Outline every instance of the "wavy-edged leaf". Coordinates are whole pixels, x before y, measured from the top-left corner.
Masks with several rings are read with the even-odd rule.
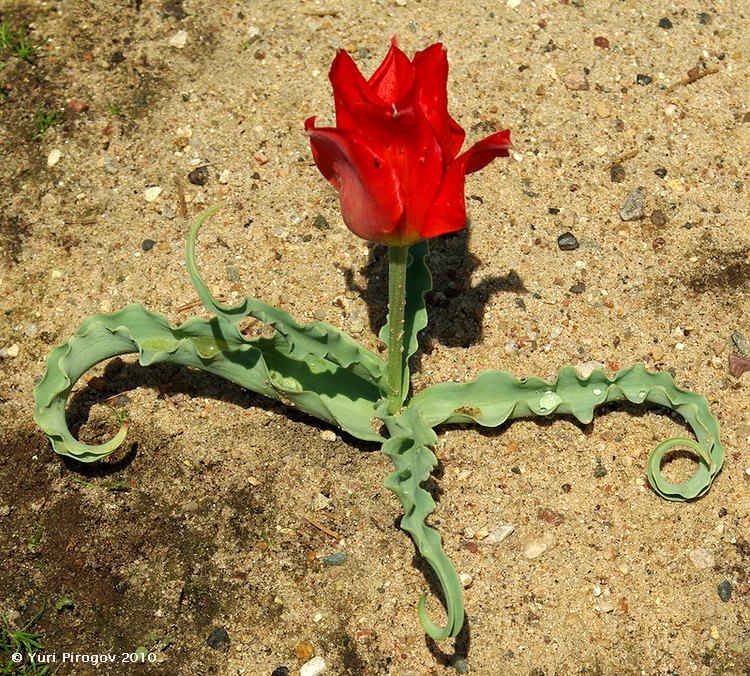
[[[385,361],[377,354],[365,348],[344,332],[324,322],[318,321],[306,324],[298,322],[288,313],[249,296],[237,305],[229,306],[219,303],[212,295],[198,272],[195,256],[196,242],[201,226],[224,205],[218,204],[204,211],[195,222],[188,238],[186,257],[187,271],[202,302],[207,309],[231,323],[236,323],[250,315],[275,329],[287,342],[289,356],[296,358],[304,358],[308,355],[313,355],[330,361],[376,383],[384,394],[388,392]]]
[[[84,444],[73,437],[67,426],[65,412],[67,399],[77,380],[90,368],[108,358],[129,353],[138,353],[141,365],[169,362],[200,369],[220,376],[257,393],[283,401],[307,413],[332,424],[363,440],[382,441],[382,437],[373,431],[370,423],[382,394],[375,383],[333,362],[312,354],[299,358],[291,354],[286,340],[279,336],[246,340],[234,323],[217,316],[211,319],[193,318],[178,326],[172,326],[163,315],[149,311],[139,305],[129,305],[115,313],[94,315],[85,320],[73,337],[49,353],[45,375],[35,389],[35,421],[49,437],[56,452],[86,462],[98,460],[113,452],[125,439],[125,425],[109,443],[97,445]]]
[[[440,627],[430,619],[425,608],[425,595],[420,598],[418,608],[420,620],[426,632],[435,640],[442,640],[457,635],[461,628],[464,616],[462,590],[461,585],[452,563],[444,553],[440,536],[437,531],[426,525],[425,520],[434,510],[436,505],[429,492],[421,487],[437,464],[437,460],[430,447],[437,441],[435,433],[416,408],[408,407],[398,416],[384,418],[391,437],[382,445],[382,452],[391,458],[396,470],[386,478],[385,486],[400,499],[404,512],[400,527],[410,534],[420,553],[436,573],[444,593],[447,615],[446,626]]]
[[[583,423],[591,422],[596,407],[608,402],[625,400],[635,403],[652,402],[672,409],[684,418],[695,433],[698,443],[690,439],[678,438],[667,440],[654,449],[647,464],[647,474],[653,489],[664,498],[670,500],[689,500],[705,494],[722,467],[724,452],[720,442],[718,423],[711,414],[706,399],[700,395],[679,388],[669,374],[664,372],[650,373],[641,363],[630,368],[622,369],[610,379],[602,370],[594,370],[588,378],[581,377],[573,367],[567,366],[561,369],[556,380],[549,383],[539,378],[517,379],[508,373],[494,370],[483,372],[469,383],[443,383],[430,386],[412,398],[410,407],[419,407],[430,427],[444,423],[475,422],[491,428],[513,418],[559,414],[571,414]],[[661,473],[660,465],[665,454],[676,446],[686,446],[699,453],[700,459],[696,472],[688,482],[676,485],[668,482]]]

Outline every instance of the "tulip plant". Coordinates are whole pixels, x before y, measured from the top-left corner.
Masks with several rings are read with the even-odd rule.
[[[599,369],[585,377],[567,365],[552,383],[534,377],[520,380],[501,370],[487,370],[468,383],[437,383],[411,395],[408,363],[419,347],[419,335],[428,324],[425,294],[431,290],[427,239],[465,227],[464,175],[482,169],[495,158],[509,155],[509,131],[494,133],[459,155],[465,132],[447,113],[447,52],[437,43],[408,59],[394,41],[385,59],[369,79],[365,79],[347,53],[338,52],[330,73],[335,103],[336,127],[316,127],[314,117],[305,122],[316,165],[339,193],[343,220],[351,231],[362,238],[389,246],[389,319],[378,335],[387,348],[386,361],[334,326],[321,322],[299,323],[287,313],[252,297],[235,306],[222,305],[213,297],[196,268],[195,247],[200,227],[221,205],[203,211],[188,236],[187,271],[205,307],[215,315],[210,319],[192,317],[179,326],[137,304],[114,313],[93,315],[84,321],[74,336],[48,354],[45,374],[35,390],[35,420],[50,438],[54,452],[88,463],[110,455],[126,438],[127,419],[110,442],[92,446],[75,439],[66,425],[65,406],[74,384],[87,370],[109,357],[136,352],[142,365],[170,362],[208,371],[322,420],[359,439],[379,442],[396,469],[384,481],[404,507],[402,526],[436,574],[444,595],[446,619],[442,626],[429,619],[423,594],[418,603],[418,615],[427,634],[438,640],[458,635],[464,620],[462,587],[436,530],[425,524],[436,503],[422,486],[438,463],[433,452],[438,425],[471,422],[493,428],[513,418],[569,414],[585,424],[591,421],[595,408],[612,401],[652,402],[678,412],[692,428],[697,440],[675,437],[658,444],[647,461],[647,475],[654,492],[669,500],[686,500],[703,496],[722,467],[723,457],[718,426],[703,397],[678,388],[666,372],[649,373],[639,364],[610,376]],[[662,459],[674,447],[687,448],[697,453],[697,471],[689,481],[674,486],[661,475]],[[250,316],[274,328],[273,336],[248,339],[240,331],[240,321]]]

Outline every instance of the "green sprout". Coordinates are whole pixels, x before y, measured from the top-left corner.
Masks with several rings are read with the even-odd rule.
[[[20,676],[43,676],[49,672],[49,666],[38,666],[35,655],[43,649],[40,642],[40,634],[29,631],[32,626],[40,619],[46,610],[46,601],[41,610],[35,615],[20,629],[13,629],[7,617],[0,614],[0,652],[3,656],[0,662],[0,674],[14,674]],[[16,662],[12,656],[18,654],[22,655],[23,662]]]
[[[117,102],[108,99],[106,103],[109,113],[114,116],[123,116],[123,109],[121,104]]]
[[[21,28],[18,32],[14,32],[11,28],[10,19],[6,18],[0,25],[0,48],[8,50],[17,57],[31,64],[34,55],[38,48],[30,43],[27,36],[25,28]]]
[[[40,140],[44,138],[49,129],[59,123],[62,119],[63,115],[61,111],[55,110],[47,111],[41,108],[37,112],[37,133],[33,138],[36,140]]]
[[[34,532],[30,537],[27,544],[28,550],[32,553],[41,540],[44,534],[44,528],[42,524],[36,523],[34,527]]]

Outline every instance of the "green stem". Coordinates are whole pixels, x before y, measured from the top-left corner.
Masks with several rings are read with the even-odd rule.
[[[403,402],[403,384],[404,322],[404,313],[406,294],[406,273],[409,246],[389,246],[389,293],[388,346],[388,380],[391,392],[390,397],[389,413],[394,414],[400,409]]]

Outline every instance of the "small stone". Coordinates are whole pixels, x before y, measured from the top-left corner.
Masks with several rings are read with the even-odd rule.
[[[620,217],[624,222],[639,220],[644,217],[645,199],[643,192],[640,188],[633,188],[627,198],[624,205],[620,211]]]
[[[471,586],[473,582],[473,578],[470,574],[462,571],[459,575],[459,580],[463,589],[467,589]]]
[[[0,358],[5,356],[9,357],[14,358],[18,356],[20,352],[19,344],[15,343],[9,347],[0,349]]]
[[[162,215],[166,218],[171,220],[175,218],[176,214],[173,208],[169,205],[165,205],[162,209]]]
[[[220,174],[218,178],[218,182],[223,185],[224,185],[228,184],[230,177],[231,173],[229,169],[224,169]]]
[[[580,70],[574,70],[567,74],[564,79],[564,84],[567,89],[573,91],[584,91],[589,90],[589,83],[584,71]]]
[[[599,36],[594,38],[594,46],[604,49],[608,49],[610,45],[609,40],[605,37]]]
[[[608,470],[603,466],[601,459],[597,457],[596,460],[596,465],[593,472],[593,476],[596,478],[602,478],[608,474]]]
[[[327,566],[337,566],[344,565],[348,559],[346,552],[336,552],[336,553],[323,557],[323,564]]]
[[[118,173],[119,169],[119,165],[115,158],[107,157],[103,163],[103,167],[107,173],[114,175]]]
[[[579,282],[574,285],[570,287],[569,291],[574,294],[581,294],[585,292],[586,291],[586,287],[585,283],[581,282]]]
[[[736,378],[740,378],[745,372],[750,371],[750,359],[742,356],[736,353],[730,353],[728,369],[730,374]]]
[[[540,508],[538,511],[538,517],[542,520],[550,524],[555,526],[559,525],[564,522],[565,518],[563,514],[558,513],[548,508]]]
[[[667,173],[667,169],[663,167],[658,167],[660,168],[655,169],[654,172],[657,176],[663,179],[666,177]]]
[[[329,442],[333,442],[337,441],[337,437],[336,433],[331,430],[323,430],[320,434],[320,439]]]
[[[187,41],[188,35],[187,31],[183,30],[180,30],[172,36],[169,40],[169,45],[174,48],[181,49],[185,47]]]
[[[313,226],[319,230],[325,230],[330,229],[330,225],[326,218],[322,215],[316,215],[313,221]]]
[[[328,668],[324,658],[320,656],[316,656],[309,661],[303,664],[300,668],[300,676],[318,676],[325,673]]]
[[[61,158],[62,154],[59,149],[53,149],[49,154],[47,160],[47,167],[54,167],[58,163]]]
[[[597,600],[596,607],[597,612],[605,614],[608,613],[613,612],[615,608],[614,602],[608,597],[602,597]]]
[[[328,509],[331,503],[331,499],[327,496],[320,492],[318,492],[313,496],[312,505],[312,509],[315,511],[322,511]]]
[[[155,201],[159,197],[163,190],[160,186],[153,186],[148,188],[144,192],[144,197],[146,201],[150,203]]]
[[[150,251],[156,245],[156,241],[155,241],[151,239],[146,239],[142,241],[141,247],[144,252]]]
[[[188,178],[189,182],[195,185],[202,186],[206,185],[209,179],[209,171],[207,166],[199,166],[193,170],[188,173]]]
[[[266,155],[263,152],[259,151],[255,153],[254,153],[253,157],[259,164],[263,165],[267,163],[268,159]]]
[[[80,99],[70,99],[67,103],[67,108],[70,112],[79,114],[88,110],[89,106],[88,102]]]
[[[484,542],[490,544],[496,544],[501,542],[511,535],[515,530],[515,526],[511,524],[502,524],[483,540]]]
[[[556,537],[550,532],[545,532],[540,538],[527,540],[523,547],[523,554],[526,559],[534,559],[540,556],[550,548],[556,544]]]
[[[290,671],[288,667],[284,665],[280,665],[279,667],[275,668],[271,674],[271,676],[290,676]]]
[[[612,114],[609,108],[604,102],[600,102],[596,104],[595,111],[597,116],[604,119],[609,117]]]
[[[579,243],[577,239],[571,232],[566,232],[558,237],[557,242],[558,248],[562,251],[572,251],[578,249]]]
[[[306,661],[311,659],[315,655],[315,650],[312,644],[306,642],[302,642],[296,646],[295,651],[298,659]]]
[[[738,351],[741,356],[747,357],[750,350],[746,339],[743,334],[739,331],[735,331],[730,335],[731,339]]]
[[[591,361],[583,362],[575,365],[575,368],[578,373],[584,379],[588,379],[595,370],[599,370],[604,369],[604,363],[592,360]]]
[[[636,74],[636,82],[638,85],[645,86],[651,83],[654,80],[651,76],[643,74]]]
[[[655,227],[662,228],[666,225],[666,218],[665,214],[663,210],[658,209],[652,211],[650,217],[651,222]]]
[[[671,29],[673,26],[672,22],[671,22],[668,18],[664,17],[658,20],[658,26],[664,29]]]
[[[610,178],[613,183],[621,183],[626,177],[626,171],[622,165],[618,163],[613,165],[610,168]]]
[[[453,661],[452,665],[458,674],[468,674],[470,671],[469,665],[466,659],[459,657]]]
[[[727,602],[731,599],[732,593],[732,586],[730,582],[726,579],[717,586],[717,590],[719,597],[723,602]]]
[[[228,633],[224,627],[218,627],[212,631],[206,640],[210,647],[215,650],[227,651],[229,649],[230,639]]]
[[[695,549],[689,552],[689,558],[695,567],[700,570],[706,570],[714,567],[714,558],[710,551],[706,549]]]

